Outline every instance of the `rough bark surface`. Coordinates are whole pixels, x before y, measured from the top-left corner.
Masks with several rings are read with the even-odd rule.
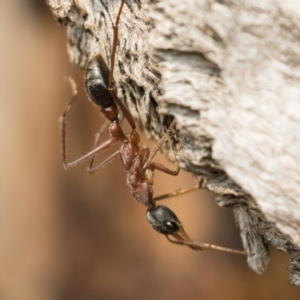
[[[259,274],[265,270],[269,259],[268,244],[288,253],[290,257],[291,284],[300,286],[300,165],[297,156],[300,151],[300,83],[300,4],[293,1],[233,1],[191,0],[181,1],[175,0],[151,1],[127,0],[121,18],[114,76],[119,96],[125,102],[148,136],[157,139],[162,135],[164,126],[169,116],[174,116],[177,121],[177,131],[172,134],[173,147],[181,167],[194,174],[199,181],[199,186],[215,192],[218,204],[233,209],[240,228],[244,246],[248,253],[248,265]],[[106,61],[110,61],[112,38],[112,27],[120,4],[120,0],[47,0],[57,21],[68,28],[68,47],[71,61],[83,69],[95,54],[101,53]]]

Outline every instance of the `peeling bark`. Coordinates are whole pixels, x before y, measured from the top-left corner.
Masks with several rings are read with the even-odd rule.
[[[162,135],[164,126],[170,115],[177,119],[177,130],[171,137],[180,167],[192,173],[199,181],[199,187],[215,191],[218,204],[233,209],[240,228],[244,247],[249,254],[248,265],[259,274],[264,271],[269,260],[268,244],[288,253],[290,257],[291,284],[300,286],[300,164],[297,158],[300,148],[300,86],[299,82],[300,76],[300,5],[292,1],[212,1],[178,0],[150,1],[127,0],[121,18],[114,76],[119,96],[126,104],[149,138],[159,139]],[[72,62],[83,68],[94,55],[100,53],[106,61],[110,61],[112,38],[112,27],[120,4],[120,0],[47,0],[57,22],[67,26],[69,55]]]

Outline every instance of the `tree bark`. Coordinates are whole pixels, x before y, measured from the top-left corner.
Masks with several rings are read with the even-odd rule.
[[[171,116],[177,120],[177,129],[171,137],[176,159],[182,168],[192,173],[199,180],[199,187],[215,192],[218,204],[233,209],[240,228],[244,246],[248,254],[248,265],[257,272],[262,274],[269,260],[268,243],[288,253],[290,257],[291,284],[300,286],[300,164],[297,159],[300,148],[300,83],[300,49],[299,45],[300,29],[300,5],[292,1],[249,1],[175,0],[151,1],[127,0],[121,15],[114,78],[119,97],[124,101],[148,137],[159,139]],[[71,61],[83,69],[93,56],[99,53],[110,63],[113,27],[120,4],[120,0],[47,0],[57,22],[68,27],[68,49]]]

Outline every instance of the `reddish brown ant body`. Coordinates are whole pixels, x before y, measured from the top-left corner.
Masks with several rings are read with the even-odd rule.
[[[75,90],[73,97],[68,103],[60,119],[62,158],[63,164],[66,169],[75,165],[87,159],[91,159],[88,169],[89,173],[94,173],[116,157],[119,156],[127,174],[127,184],[132,194],[137,201],[148,208],[146,216],[148,221],[153,228],[160,233],[166,235],[169,241],[175,243],[188,246],[194,250],[200,250],[206,248],[241,254],[245,254],[244,251],[237,250],[206,244],[193,242],[185,232],[181,223],[175,214],[169,208],[161,205],[157,206],[156,201],[169,197],[167,196],[153,198],[153,178],[155,169],[176,177],[180,171],[179,167],[173,171],[162,165],[151,161],[175,125],[175,119],[171,124],[151,155],[148,146],[139,146],[140,138],[136,130],[135,120],[127,108],[119,99],[113,87],[113,76],[118,35],[118,25],[125,0],[121,0],[121,4],[118,13],[115,24],[113,26],[113,41],[110,67],[110,71],[101,55],[95,56],[89,63],[87,68],[85,84],[90,100],[97,105],[101,107],[101,111],[104,117],[110,122],[109,127],[109,139],[98,146],[98,138],[96,138],[95,145],[93,150],[72,162],[66,162],[66,117],[77,94]],[[120,149],[111,155],[101,163],[94,168],[93,165],[95,155],[101,151],[108,148],[118,140],[122,143]],[[125,135],[118,118],[118,107],[131,126],[131,131],[129,135]],[[187,190],[179,190],[176,195],[183,194]],[[171,235],[174,239],[170,238]]]

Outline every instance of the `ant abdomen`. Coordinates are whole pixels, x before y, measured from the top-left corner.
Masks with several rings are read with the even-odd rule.
[[[106,108],[114,105],[114,102],[110,93],[108,89],[109,74],[109,70],[107,65],[103,59],[101,55],[97,55],[89,62],[86,73],[86,79],[85,83],[88,94],[91,101],[102,108]]]

